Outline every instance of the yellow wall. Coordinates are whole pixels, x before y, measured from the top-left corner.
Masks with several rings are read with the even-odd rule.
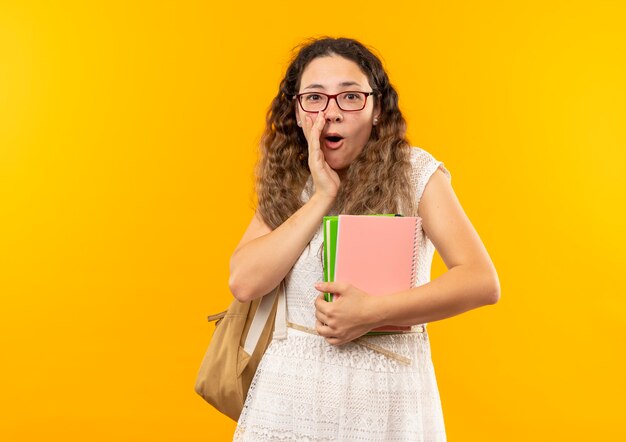
[[[223,2],[41,2],[0,2],[0,410],[1,441],[228,441],[235,425],[213,411],[193,391],[194,377],[211,332],[204,316],[228,305],[228,259],[251,215],[252,168],[266,108],[277,90],[292,47],[306,37],[325,34],[352,36],[376,48],[383,57],[409,123],[410,140],[447,164],[457,194],[491,254],[501,277],[501,303],[429,325],[449,441],[624,440],[626,431],[617,419],[623,416],[625,311],[623,200],[626,188],[626,112],[624,7],[617,2],[462,1],[448,2],[269,2]],[[437,256],[432,277],[446,270]]]

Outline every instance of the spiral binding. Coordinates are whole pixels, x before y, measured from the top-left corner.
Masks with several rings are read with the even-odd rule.
[[[421,218],[416,216],[416,220],[413,245],[414,246],[412,258],[411,269],[411,282],[410,287],[415,287],[416,281],[417,272],[418,264],[419,242],[420,239],[418,235],[418,231],[420,230],[421,222]]]

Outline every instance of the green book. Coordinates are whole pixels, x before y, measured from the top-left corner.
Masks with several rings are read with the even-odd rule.
[[[324,282],[334,282],[335,261],[338,220],[338,216],[325,216],[323,219],[323,260]],[[332,294],[326,292],[324,295],[326,302],[332,302]]]

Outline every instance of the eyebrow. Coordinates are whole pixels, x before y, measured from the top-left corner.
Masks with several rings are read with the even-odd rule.
[[[361,86],[358,82],[350,81],[345,81],[341,83],[338,85],[342,87],[353,86]],[[326,88],[322,85],[313,83],[315,84],[311,84],[304,88],[302,89],[320,89],[324,90]]]

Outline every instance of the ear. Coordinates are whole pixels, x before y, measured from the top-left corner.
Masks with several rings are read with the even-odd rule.
[[[294,111],[295,111],[295,115],[296,121],[298,126],[301,127],[303,126],[302,120],[300,114],[300,110],[298,105],[296,105]]]
[[[373,116],[373,120],[377,122],[379,121],[381,112],[381,108],[380,104],[377,99],[375,106],[374,107]],[[377,123],[373,124],[376,125]]]

